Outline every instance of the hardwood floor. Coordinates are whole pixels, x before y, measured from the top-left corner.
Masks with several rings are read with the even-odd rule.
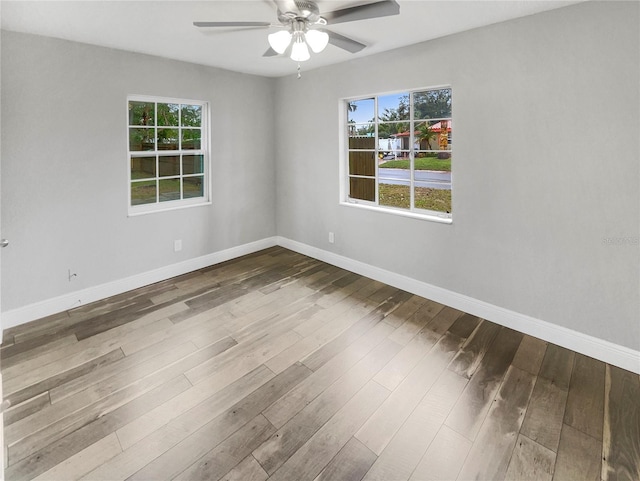
[[[401,481],[446,480],[640,480],[640,378],[632,373],[290,251],[276,247],[8,330],[0,353],[5,404],[6,480],[289,480],[293,481],[362,480]]]

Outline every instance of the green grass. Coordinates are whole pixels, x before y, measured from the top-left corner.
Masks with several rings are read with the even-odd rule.
[[[451,212],[451,190],[415,187],[415,208],[431,210],[441,212]],[[379,189],[379,205],[409,209],[410,205],[410,186],[384,184],[380,184]]]
[[[424,157],[422,158],[416,158],[414,162],[416,170],[425,170],[444,171],[451,172],[451,159],[439,159],[435,157]],[[409,169],[409,159],[400,160],[393,160],[387,161],[379,165],[380,168],[390,168]]]
[[[131,184],[131,195],[132,205],[136,205],[150,203],[155,203],[156,199],[156,191],[157,187],[155,179],[150,181],[136,182]],[[173,200],[179,199],[180,193],[180,179],[161,179],[162,191],[160,195],[160,201]],[[194,181],[198,178],[193,178],[193,182],[185,181],[183,185],[183,199],[198,197],[203,195],[202,186]],[[190,178],[184,179],[189,180]]]

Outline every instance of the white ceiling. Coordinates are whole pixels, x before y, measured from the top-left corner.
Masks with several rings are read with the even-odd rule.
[[[262,58],[268,46],[266,37],[270,29],[198,29],[192,25],[192,21],[270,21],[277,23],[274,3],[270,0],[198,1],[181,0],[167,1],[105,1],[95,0],[73,1],[16,1],[2,0],[0,5],[1,25],[3,29],[61,38],[91,44],[143,53],[254,74],[275,77],[295,73],[297,64],[286,57]],[[331,45],[302,65],[303,71],[412,44],[470,29],[561,7],[584,0],[557,1],[553,0],[476,1],[444,0],[398,0],[401,15],[340,24],[329,29],[369,45],[358,54],[351,54]],[[319,0],[320,13],[370,2],[365,0]]]

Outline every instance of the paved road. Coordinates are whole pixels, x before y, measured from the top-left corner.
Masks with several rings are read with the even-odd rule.
[[[415,173],[415,185],[418,187],[424,187],[451,190],[451,172],[417,170]],[[379,168],[380,183],[400,185],[407,185],[410,179],[408,169],[401,169]]]

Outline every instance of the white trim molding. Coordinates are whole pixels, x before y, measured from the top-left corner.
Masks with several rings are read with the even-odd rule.
[[[191,272],[206,267],[259,251],[276,245],[277,237],[270,237],[203,256],[163,267],[122,279],[95,286],[29,305],[2,313],[2,327],[5,329],[84,305],[99,300]]]
[[[496,323],[501,325],[600,360],[635,373],[640,374],[640,352],[626,347],[516,312],[458,293],[411,278],[327,251],[279,236],[276,244],[286,248],[412,293]]]

